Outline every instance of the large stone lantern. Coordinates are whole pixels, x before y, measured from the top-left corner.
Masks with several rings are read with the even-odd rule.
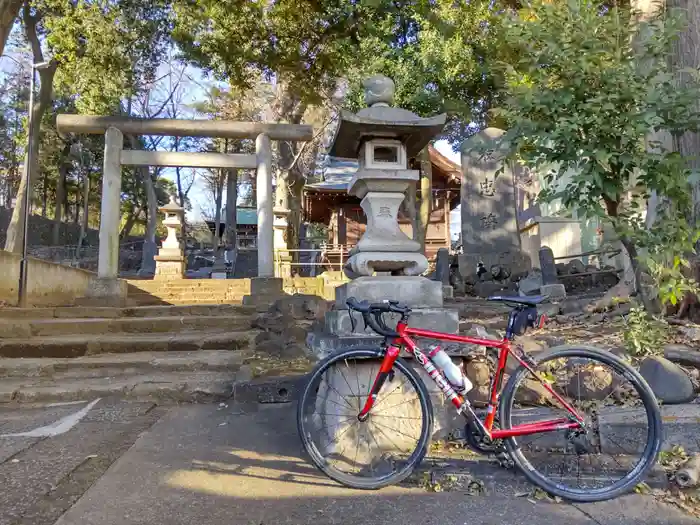
[[[329,155],[344,158],[357,158],[359,169],[349,184],[347,192],[362,199],[361,205],[367,217],[367,230],[352,252],[344,270],[351,279],[386,272],[396,276],[418,276],[427,269],[428,263],[420,244],[401,231],[398,222],[398,210],[408,190],[413,191],[419,178],[419,171],[408,169],[408,159],[417,156],[430,140],[442,130],[446,120],[445,115],[424,119],[404,109],[391,106],[395,88],[392,80],[383,76],[372,76],[364,82],[366,103],[370,106],[355,114],[343,111],[339,127]]]
[[[425,119],[403,109],[391,106],[395,88],[393,81],[385,76],[373,76],[364,81],[365,99],[368,106],[357,113],[342,111],[339,127],[329,152],[329,156],[358,160],[359,168],[348,185],[348,192],[362,199],[361,206],[367,217],[367,229],[352,251],[343,271],[352,280],[336,289],[336,308],[326,314],[324,334],[317,334],[310,343],[321,354],[345,345],[358,344],[357,336],[365,337],[374,335],[365,327],[352,328],[345,301],[349,297],[370,301],[397,300],[414,308],[412,326],[431,328],[448,332],[456,332],[458,328],[457,313],[443,308],[442,283],[419,276],[429,267],[420,243],[408,237],[399,227],[398,218],[399,207],[409,191],[414,192],[420,173],[409,168],[409,160],[417,157],[423,148],[442,131],[446,120],[445,114]]]
[[[154,279],[164,280],[175,279],[181,279],[184,277],[186,262],[182,244],[177,236],[181,230],[184,218],[184,209],[176,203],[174,196],[171,196],[168,204],[160,208],[159,211],[165,214],[165,218],[162,223],[167,228],[167,236],[157,254],[154,258],[156,262],[156,269]]]

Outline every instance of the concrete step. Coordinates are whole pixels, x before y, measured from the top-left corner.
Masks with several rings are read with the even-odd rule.
[[[0,385],[0,401],[25,403],[42,402],[62,402],[86,400],[111,396],[117,396],[122,398],[144,400],[152,399],[161,402],[207,402],[223,400],[231,397],[236,379],[236,372],[217,372],[204,371],[196,372],[146,373],[139,375],[109,378],[102,377],[55,380],[43,379],[26,379],[12,378],[4,379]]]
[[[72,358],[0,358],[0,378],[23,378],[27,380],[51,379],[56,380],[103,377],[108,378],[127,375],[136,375],[159,372],[236,372],[250,354],[243,350],[229,351],[225,350],[202,350],[194,352],[156,352],[148,351],[136,353],[95,355]]]
[[[138,317],[55,319],[12,319],[0,320],[0,339],[10,339],[81,334],[95,334],[93,335],[124,333],[146,334],[153,333],[177,333],[207,330],[220,331],[233,331],[244,330],[250,327],[250,317],[246,315],[236,315],[234,316],[178,316],[156,317]]]
[[[143,306],[175,306],[198,305],[238,305],[242,304],[242,296],[235,298],[219,297],[213,294],[202,297],[194,298],[186,295],[173,297],[167,297],[163,298],[146,294],[139,294],[135,296],[128,295],[129,304],[136,307]]]
[[[236,350],[250,347],[258,331],[250,329],[242,331],[177,333],[135,334],[112,334],[100,335],[94,334],[4,339],[0,339],[0,357],[24,358],[45,357],[72,358],[88,355],[153,351],[159,352],[212,350]]]
[[[84,318],[112,318],[123,317],[132,318],[136,317],[213,316],[255,315],[255,307],[231,304],[210,305],[206,304],[184,305],[167,305],[120,308],[108,307],[82,307],[78,306],[70,307],[40,308],[20,308],[8,307],[0,308],[0,319],[17,319]]]
[[[199,289],[185,290],[187,289],[175,290],[168,289],[160,290],[142,290],[129,290],[128,295],[129,297],[146,295],[160,297],[201,296],[205,297],[209,295],[215,295],[218,297],[241,297],[250,293],[249,291],[236,289],[232,290],[226,289]]]
[[[304,384],[312,364],[301,366],[291,361],[281,368],[283,372],[256,378],[250,370],[256,358],[244,352],[201,352],[207,359],[198,359],[200,353],[178,353],[174,357],[151,354],[142,360],[138,354],[89,357],[62,360],[38,359],[0,359],[0,368],[11,374],[0,381],[0,403],[21,403],[87,401],[103,397],[112,397],[163,402],[201,402],[226,401],[232,397],[237,401],[267,403],[285,403],[295,400]],[[20,377],[22,371],[32,375]]]
[[[250,280],[222,279],[202,279],[202,280],[188,279],[184,280],[163,282],[161,281],[127,281],[130,290],[141,290],[145,291],[164,290],[186,291],[207,290],[231,290],[250,291]]]

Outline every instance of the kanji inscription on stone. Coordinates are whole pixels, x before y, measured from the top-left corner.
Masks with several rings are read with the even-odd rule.
[[[378,216],[381,217],[392,217],[391,211],[389,207],[385,207],[383,206],[379,208],[379,211]]]
[[[495,196],[495,189],[494,180],[487,177],[483,181],[479,183],[480,189],[480,193],[482,196],[491,197]]]
[[[482,227],[488,229],[492,229],[497,226],[498,222],[496,215],[492,213],[487,214],[489,215],[484,216],[480,219]]]

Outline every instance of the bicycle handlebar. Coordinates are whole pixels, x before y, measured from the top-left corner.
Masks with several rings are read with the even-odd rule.
[[[397,301],[386,300],[380,303],[370,303],[367,301],[359,301],[353,297],[349,297],[346,302],[350,310],[358,311],[362,314],[366,326],[368,326],[378,334],[390,338],[397,338],[399,334],[387,327],[382,317],[383,313],[398,313],[405,317],[412,311],[409,307],[401,304]]]

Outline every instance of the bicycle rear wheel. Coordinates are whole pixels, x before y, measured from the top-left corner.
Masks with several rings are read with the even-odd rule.
[[[297,415],[298,431],[305,449],[314,464],[330,478],[348,487],[360,489],[376,489],[397,483],[408,477],[425,455],[432,430],[433,413],[429,395],[419,376],[401,358],[396,361],[366,420],[361,422],[357,416],[362,408],[379,369],[384,352],[381,348],[349,349],[330,356],[317,365],[299,400]]]
[[[591,502],[611,499],[631,491],[645,476],[657,460],[662,438],[662,423],[657,401],[649,386],[636,370],[611,353],[590,347],[559,347],[534,358],[533,371],[579,413],[586,421],[585,431],[561,430],[505,439],[505,445],[514,462],[529,480],[551,494],[576,502]],[[522,424],[568,417],[568,412],[559,401],[542,386],[525,367],[520,366],[510,378],[503,392],[500,407],[501,424],[505,430]]]

